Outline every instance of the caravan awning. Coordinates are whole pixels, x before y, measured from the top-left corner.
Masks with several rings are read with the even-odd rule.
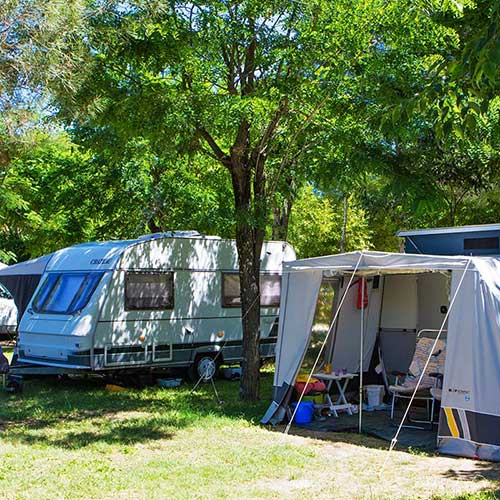
[[[425,271],[447,271],[464,269],[470,258],[465,256],[441,256],[417,254],[405,254],[369,251],[357,251],[349,253],[311,258],[284,263],[284,272],[315,270],[329,271],[333,274],[352,271],[357,266],[357,274],[377,274],[382,272],[386,274],[417,273]]]
[[[9,266],[0,269],[0,282],[12,295],[18,311],[19,320],[26,309],[53,254],[49,254],[44,256]]]
[[[284,264],[274,380],[273,400],[261,423],[277,423],[284,418],[296,378],[308,347],[321,283],[324,276],[345,275],[379,275],[413,273],[446,272],[451,273],[449,315],[444,318],[439,331],[442,332],[447,319],[447,342],[437,449],[444,453],[500,461],[500,383],[500,257],[439,256],[419,254],[395,254],[380,252],[363,251],[301,260]],[[359,353],[359,373],[363,372],[365,338],[369,329],[365,327],[364,310],[353,314],[342,309],[344,292],[334,317],[342,324],[341,313],[345,313],[344,329],[352,321],[359,325],[359,342],[346,342],[342,348]],[[365,316],[370,324],[369,309]],[[384,302],[379,302],[377,308],[381,308]],[[383,280],[383,293],[387,283]],[[374,327],[378,328],[379,323],[375,320]],[[332,321],[329,331],[335,326]]]

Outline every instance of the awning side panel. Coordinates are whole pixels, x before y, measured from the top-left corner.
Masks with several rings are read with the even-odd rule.
[[[322,271],[312,271],[305,273],[288,273],[285,265],[283,276],[278,335],[276,351],[276,369],[274,379],[274,400],[262,423],[270,421],[286,396],[288,391],[283,388],[292,387],[305,354],[309,341],[315,313],[317,300],[322,278]]]
[[[41,279],[41,275],[32,275],[24,274],[15,276],[17,275],[0,276],[0,282],[11,294],[18,311],[18,323],[24,313]]]
[[[470,443],[474,444],[478,457],[481,446],[486,445],[498,448],[497,451],[489,449],[488,457],[500,456],[500,440],[496,432],[479,432],[483,426],[471,425],[482,419],[500,421],[500,386],[499,382],[500,374],[500,285],[497,280],[500,276],[500,263],[492,259],[473,259],[473,264],[464,279],[450,314],[442,404],[444,415],[447,419],[441,419],[439,431],[439,449],[443,452],[451,453],[457,446],[456,439],[467,442],[469,456]],[[462,276],[462,271],[455,271],[452,277],[452,297]],[[450,440],[454,440],[453,446]]]
[[[2,268],[0,271],[0,282],[12,295],[18,311],[18,321],[20,320],[26,309],[39,283],[41,278],[45,271],[47,266],[54,254],[48,254],[37,258]]]

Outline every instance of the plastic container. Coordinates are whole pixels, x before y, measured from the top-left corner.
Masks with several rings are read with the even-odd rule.
[[[158,379],[157,382],[158,386],[162,388],[171,388],[180,386],[182,382],[182,379],[176,378],[172,379]]]
[[[384,387],[383,385],[365,385],[367,395],[368,407],[377,407],[381,405],[383,401]]]
[[[230,380],[239,380],[241,377],[242,371],[241,367],[228,367],[222,369],[222,373],[225,379]]]
[[[312,402],[316,404],[322,404],[323,402],[323,394],[321,393],[319,394],[309,394],[304,396],[302,400],[302,401],[307,402]]]
[[[110,392],[118,392],[125,391],[128,390],[124,387],[113,384],[106,384],[105,389]]]
[[[314,402],[310,401],[303,401],[299,404],[293,421],[297,424],[304,424],[311,423],[313,419],[314,407]],[[292,403],[292,407],[295,411],[297,404],[297,402]]]

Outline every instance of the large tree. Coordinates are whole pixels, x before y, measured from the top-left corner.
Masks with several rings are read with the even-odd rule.
[[[63,93],[59,95],[60,107],[73,122],[103,131],[113,129],[122,141],[138,134],[179,153],[195,151],[222,165],[230,175],[233,192],[240,271],[243,330],[244,367],[241,388],[242,398],[256,400],[259,390],[259,277],[261,249],[269,216],[270,202],[278,187],[279,180],[290,164],[278,156],[287,147],[295,149],[295,142],[299,136],[304,140],[309,126],[321,109],[337,96],[345,94],[351,75],[357,71],[361,60],[371,50],[373,17],[381,14],[382,2],[371,2],[306,0],[299,2],[213,0],[198,2],[149,2],[137,0],[128,2],[108,1],[99,14],[92,17],[82,44],[88,49],[87,63],[81,65],[79,90],[65,102]],[[81,111],[79,117],[74,114],[75,102]],[[281,147],[275,148],[278,137]]]
[[[26,133],[29,128],[40,127],[40,120],[51,113],[47,99],[46,91],[48,85],[69,91],[72,81],[69,77],[78,63],[79,59],[74,41],[78,39],[78,27],[81,26],[84,1],[74,0],[54,0],[50,2],[43,0],[1,0],[0,5],[0,207],[20,213],[26,212],[25,200],[12,186],[12,158],[35,145],[36,134]],[[10,260],[15,258],[14,252],[0,250],[0,260]],[[4,229],[7,223],[0,212],[0,224]]]
[[[47,106],[46,92],[48,87],[56,88],[70,92],[74,89],[72,76],[76,74],[74,70],[79,63],[78,42],[84,17],[85,0],[54,0],[50,2],[43,0],[2,0],[0,7],[0,168],[5,168],[17,146],[27,136],[22,132],[40,118],[40,109],[47,114],[51,111]]]
[[[438,131],[443,136],[453,129],[459,136],[468,136],[474,139],[481,139],[481,124],[491,111],[498,113],[500,84],[500,0],[467,0],[462,2],[449,1],[443,2],[422,2],[430,18],[442,25],[452,28],[457,40],[452,50],[448,50],[442,57],[437,59],[431,72],[427,88],[422,95],[420,106],[437,112],[440,124]]]

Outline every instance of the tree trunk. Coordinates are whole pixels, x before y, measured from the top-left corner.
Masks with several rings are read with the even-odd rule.
[[[344,196],[343,205],[343,222],[339,247],[340,253],[344,253],[346,248],[346,236],[348,217],[348,196],[346,195]]]
[[[288,231],[289,219],[293,202],[292,200],[286,200],[282,206],[274,207],[273,210],[273,217],[272,238],[273,240],[282,241],[286,241]]]
[[[252,228],[243,224],[238,227],[236,237],[239,260],[239,272],[241,288],[241,301],[243,337],[243,348],[242,375],[240,387],[240,398],[248,401],[255,401],[259,399],[260,379],[260,296],[259,288],[260,280],[260,252],[262,245],[255,241]]]
[[[282,103],[274,113],[263,135],[254,148],[250,148],[250,124],[244,117],[240,123],[234,142],[227,155],[219,146],[216,141],[203,126],[198,127],[198,132],[210,147],[214,155],[231,173],[235,204],[236,226],[236,241],[239,263],[240,291],[243,335],[242,376],[240,386],[240,398],[247,401],[255,401],[259,399],[260,379],[260,259],[267,219],[266,177],[264,167],[267,155],[266,148],[277,127],[280,118],[286,110],[286,103]],[[242,96],[252,94],[254,82],[254,58],[256,39],[253,39],[246,52],[245,73],[248,77],[242,88]]]
[[[261,140],[258,147],[250,152],[250,125],[244,118],[241,122],[234,142],[228,155],[222,151],[210,134],[202,126],[197,130],[211,148],[217,158],[231,173],[235,204],[236,226],[236,243],[238,254],[243,338],[242,375],[240,386],[240,398],[247,401],[257,401],[259,396],[260,356],[259,346],[260,336],[260,256],[264,238],[266,217],[266,195],[265,191],[266,179],[264,171],[265,156],[263,149],[277,123],[277,118],[270,123],[271,131],[266,132],[266,141]]]
[[[259,194],[261,190],[261,180],[253,179],[253,200],[252,196],[252,170],[250,162],[241,158],[237,160],[233,159],[231,170],[237,219],[236,230],[236,243],[238,252],[243,338],[242,376],[240,386],[240,398],[247,401],[255,401],[259,399],[260,379],[260,352],[259,348],[260,338],[260,256],[265,232],[259,228],[259,214],[262,209],[259,205]]]
[[[150,232],[151,233],[157,233],[161,232],[161,228],[155,223],[154,216],[148,220],[147,225]]]

